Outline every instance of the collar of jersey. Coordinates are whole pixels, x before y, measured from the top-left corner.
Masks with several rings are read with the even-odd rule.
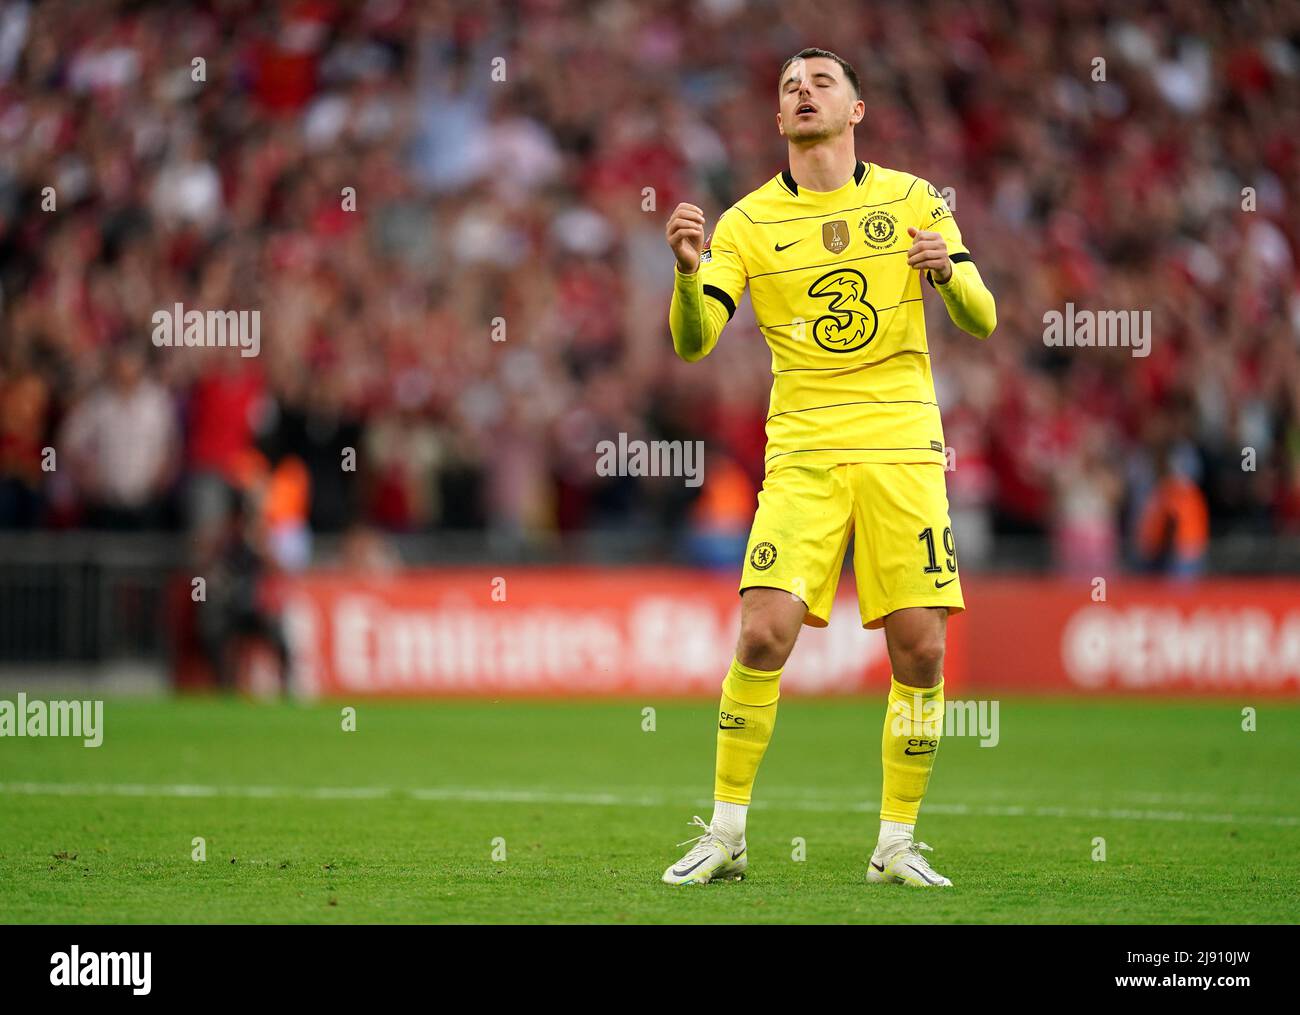
[[[788,168],[782,171],[781,176],[784,185],[794,196],[798,196],[802,193],[812,197],[818,198],[840,194],[848,189],[858,187],[869,171],[869,167],[863,161],[857,160],[852,177],[838,189],[831,191],[821,192],[799,187]]]

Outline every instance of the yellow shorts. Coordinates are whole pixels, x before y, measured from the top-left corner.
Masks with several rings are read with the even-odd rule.
[[[749,539],[740,589],[770,587],[788,591],[807,604],[806,625],[826,627],[850,537],[854,537],[853,562],[863,627],[880,628],[887,614],[907,607],[944,606],[953,614],[964,609],[948,506],[944,466],[930,463],[900,464],[853,463],[827,467],[783,466],[766,475]]]

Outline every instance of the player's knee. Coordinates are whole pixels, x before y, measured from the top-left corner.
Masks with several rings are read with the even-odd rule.
[[[929,677],[937,677],[942,671],[945,647],[943,631],[913,631],[905,637],[898,639],[894,647],[895,668],[903,670],[898,676]]]
[[[782,668],[792,649],[797,631],[788,632],[773,618],[760,615],[745,620],[742,625],[737,653],[737,657],[742,664],[756,669],[771,670]]]

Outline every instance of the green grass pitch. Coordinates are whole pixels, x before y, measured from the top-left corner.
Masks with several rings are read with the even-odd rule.
[[[1043,922],[1293,922],[1300,907],[1300,705],[1258,701],[1258,732],[1242,732],[1240,702],[1002,699],[1000,745],[983,749],[974,738],[945,738],[918,831],[956,887],[940,892],[865,884],[864,872],[876,829],[884,694],[869,699],[784,699],[775,739],[761,772],[749,821],[750,873],[744,882],[673,888],[658,883],[695,813],[709,818],[714,738],[711,701],[357,703],[357,731],[342,732],[339,703],[306,706],[207,699],[106,702],[104,746],[92,750],[66,739],[0,739],[0,911],[5,922],[648,922]],[[206,839],[206,862],[192,860],[194,837]],[[654,732],[641,729],[646,705],[656,707]],[[1096,838],[1104,839],[1105,861],[1094,860]]]

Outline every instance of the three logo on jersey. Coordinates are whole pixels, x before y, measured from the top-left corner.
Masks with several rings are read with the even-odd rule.
[[[822,275],[808,287],[807,294],[816,299],[829,301],[826,305],[827,312],[812,322],[812,335],[818,345],[828,351],[838,353],[854,352],[868,345],[877,334],[879,319],[876,309],[866,298],[868,283],[864,275],[855,269],[845,267],[834,269]]]

